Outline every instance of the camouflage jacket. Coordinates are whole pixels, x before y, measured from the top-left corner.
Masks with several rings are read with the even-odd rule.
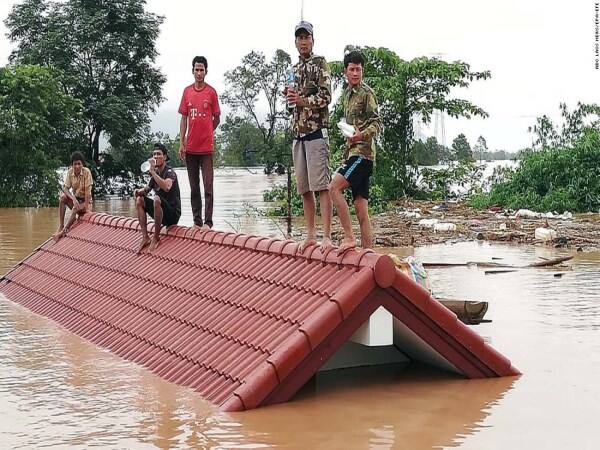
[[[365,158],[374,161],[376,153],[375,148],[375,138],[381,132],[382,126],[382,122],[378,112],[377,102],[373,90],[362,81],[360,85],[354,88],[346,87],[342,97],[345,118],[347,123],[352,125],[362,133],[363,140],[352,144],[346,143],[345,159],[357,155],[361,155]]]
[[[329,68],[324,58],[320,56],[312,55],[307,59],[300,58],[299,62],[293,67],[294,71],[297,89],[300,95],[305,99],[308,104],[306,107],[297,107],[292,109],[292,126],[294,137],[300,137],[320,129],[327,129],[329,125],[329,115],[328,106],[331,101],[331,85]]]

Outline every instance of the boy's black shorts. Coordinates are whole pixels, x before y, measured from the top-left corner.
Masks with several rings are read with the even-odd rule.
[[[337,170],[348,182],[351,188],[353,200],[355,200],[359,196],[367,200],[369,197],[370,179],[373,169],[373,161],[366,159],[362,156],[352,156]]]
[[[174,225],[178,223],[180,216],[176,209],[165,200],[161,198],[161,205],[163,213],[162,221],[162,225],[167,226]],[[144,211],[154,218],[154,201],[146,196],[144,199]]]

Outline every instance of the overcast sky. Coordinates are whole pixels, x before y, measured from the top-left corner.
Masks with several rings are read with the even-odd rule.
[[[388,47],[407,60],[424,55],[437,55],[448,61],[461,60],[470,64],[473,70],[491,70],[492,79],[477,82],[461,94],[490,113],[489,119],[445,119],[446,139],[448,146],[458,133],[464,132],[472,145],[480,134],[486,138],[489,148],[515,151],[532,143],[527,128],[542,113],[558,118],[558,103],[564,101],[572,107],[579,101],[600,103],[600,71],[594,68],[595,0],[554,1],[530,0],[479,1],[475,0],[423,0],[419,2],[372,0],[305,0],[304,15],[315,27],[315,52],[331,60],[340,60],[346,44]],[[220,93],[224,90],[223,74],[237,65],[243,56],[252,50],[260,50],[270,57],[278,47],[296,57],[293,32],[300,15],[300,0],[258,0],[252,1],[148,0],[147,10],[165,16],[158,43],[158,64],[167,77],[163,92],[165,98],[153,120],[153,128],[173,135],[177,134],[179,119],[176,113],[183,87],[192,82],[191,59],[198,54],[207,56],[209,65],[207,79]],[[0,26],[0,66],[6,64],[11,47],[5,36],[6,30],[2,22]],[[15,0],[0,3],[0,17],[4,20]]]

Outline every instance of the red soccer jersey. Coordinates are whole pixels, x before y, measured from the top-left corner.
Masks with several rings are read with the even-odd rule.
[[[200,90],[196,90],[193,84],[184,89],[183,94],[179,108],[179,113],[188,117],[188,126],[186,146],[186,152],[193,154],[211,154],[213,151],[214,130],[213,129],[213,117],[220,115],[220,109],[218,100],[218,96],[214,88],[207,84]]]

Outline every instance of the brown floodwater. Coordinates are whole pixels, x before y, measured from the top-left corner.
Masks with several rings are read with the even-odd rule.
[[[485,380],[466,380],[451,374],[414,365],[355,369],[320,373],[288,403],[235,414],[222,413],[193,391],[166,382],[136,364],[127,362],[5,299],[0,299],[0,448],[178,448],[249,449],[277,447],[307,449],[419,449],[442,448],[487,449],[600,449],[598,423],[600,408],[600,253],[578,253],[570,264],[573,270],[556,277],[554,271],[535,269],[492,275],[473,267],[429,270],[434,292],[441,297],[490,301],[488,316],[494,322],[473,327],[487,341],[504,354],[524,373],[521,377]],[[220,170],[216,178],[215,226],[219,229],[281,237],[280,224],[264,217],[261,191],[279,180],[252,170]],[[57,226],[57,209],[0,209],[0,274],[5,272],[47,239]],[[427,262],[498,261],[518,265],[566,253],[549,248],[496,245],[475,242],[392,250],[399,255],[412,254]],[[95,209],[123,215],[134,215],[131,200],[109,200],[96,203]],[[182,224],[190,225],[189,190],[182,175],[183,207]]]

